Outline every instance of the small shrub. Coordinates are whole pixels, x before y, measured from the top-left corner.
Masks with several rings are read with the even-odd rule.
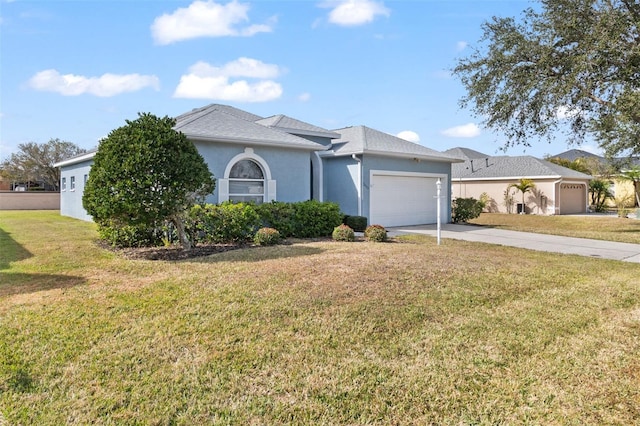
[[[453,201],[452,208],[452,221],[455,223],[462,222],[466,222],[471,219],[479,217],[484,207],[483,203],[473,198],[457,198]]]
[[[355,234],[352,228],[344,224],[342,224],[334,228],[332,235],[333,240],[338,241],[345,241],[350,242],[355,241]]]
[[[263,245],[265,246],[278,244],[280,242],[281,238],[279,231],[273,228],[264,227],[259,229],[256,233],[253,240],[256,245]]]
[[[343,223],[349,226],[356,232],[362,232],[366,230],[368,218],[367,217],[361,216],[354,216],[346,215],[343,220]]]
[[[380,225],[375,224],[369,226],[365,229],[364,236],[368,241],[377,242],[383,242],[387,240],[387,232],[385,228]]]

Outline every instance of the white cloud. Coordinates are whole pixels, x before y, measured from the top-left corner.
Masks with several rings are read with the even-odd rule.
[[[28,82],[30,87],[36,90],[55,92],[65,96],[76,96],[84,94],[89,94],[101,97],[109,97],[124,93],[137,91],[147,87],[159,90],[159,79],[154,75],[129,74],[123,75],[106,73],[99,77],[87,77],[79,75],[69,74],[62,75],[56,69],[50,69],[36,73]]]
[[[461,51],[465,49],[468,45],[468,42],[464,41],[458,41],[456,44],[456,49],[457,51]]]
[[[481,132],[479,127],[474,123],[470,123],[458,126],[446,129],[440,132],[441,134],[448,137],[461,138],[472,138],[478,136]]]
[[[179,8],[171,14],[165,14],[156,18],[151,26],[152,36],[157,44],[165,45],[184,40],[202,37],[242,36],[247,37],[263,32],[271,32],[276,18],[272,17],[269,23],[254,25],[241,25],[249,20],[247,13],[249,9],[249,5],[245,3],[239,3],[235,0],[223,5],[211,0],[204,1],[196,0],[186,8]]]
[[[388,17],[390,14],[390,10],[384,6],[383,2],[378,2],[370,0],[342,0],[338,1],[327,1],[321,4],[320,7],[329,8],[333,8],[329,13],[329,22],[341,26],[358,26],[372,22],[378,16],[383,16]]]
[[[415,143],[420,143],[420,139],[419,135],[415,132],[407,130],[408,131],[403,131],[397,134],[396,136],[402,139]]]
[[[277,65],[269,64],[250,58],[239,58],[220,67],[216,67],[202,61],[198,62],[189,68],[189,73],[182,76],[173,97],[181,98],[204,99],[214,99],[228,101],[253,102],[261,102],[273,100],[279,98],[283,91],[280,84],[272,80],[280,75],[283,71]],[[238,77],[258,79],[255,83],[245,80],[230,81]]]
[[[302,102],[308,102],[311,98],[311,94],[307,92],[306,92],[304,93],[303,93],[298,96],[298,100]]]

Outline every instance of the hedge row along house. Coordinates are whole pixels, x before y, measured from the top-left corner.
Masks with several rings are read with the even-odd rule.
[[[368,224],[378,224],[388,227],[436,223],[437,218],[436,195],[438,179],[442,187],[441,218],[451,218],[451,174],[452,164],[463,161],[454,155],[443,153],[365,126],[358,126],[329,130],[283,115],[263,117],[226,105],[213,104],[187,112],[177,117],[175,128],[193,142],[217,180],[215,191],[205,201],[214,204],[230,201],[263,203],[273,201],[294,202],[312,199],[338,203],[343,213],[368,217]],[[55,165],[61,168],[61,214],[85,220],[92,220],[82,206],[82,196],[96,151],[92,151],[63,161]]]

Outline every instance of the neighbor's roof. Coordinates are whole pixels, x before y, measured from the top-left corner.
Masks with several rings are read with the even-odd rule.
[[[232,107],[214,104],[177,117],[174,129],[181,132],[191,139],[235,143],[248,143],[261,145],[276,146],[298,149],[320,150],[325,149],[322,145],[277,129],[271,128],[245,119],[258,117]]]
[[[340,135],[336,133],[320,127],[292,118],[281,114],[254,121],[257,123],[268,127],[277,129],[289,133],[303,135],[324,137],[332,139],[340,138]]]
[[[454,147],[443,152],[446,154],[451,155],[465,160],[490,157],[488,155],[468,148],[460,147]]]
[[[568,168],[557,165],[548,161],[539,159],[532,156],[498,156],[475,159],[470,159],[462,163],[452,165],[452,178],[469,180],[480,179],[486,179],[490,180],[494,179],[531,178],[562,178],[591,179],[591,176]]]
[[[583,150],[575,149],[570,150],[566,151],[556,155],[551,156],[551,158],[557,158],[564,159],[570,161],[574,161],[581,158],[596,158],[603,161],[606,159],[601,156]]]
[[[460,162],[461,159],[397,137],[365,126],[354,126],[336,130],[334,131],[342,136],[333,142],[333,150],[336,155],[367,154],[376,154],[386,156],[390,156],[426,159],[434,161],[449,162]]]

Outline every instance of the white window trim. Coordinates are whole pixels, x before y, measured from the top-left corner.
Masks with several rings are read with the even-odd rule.
[[[244,160],[251,160],[257,163],[262,168],[264,175],[264,202],[270,202],[276,200],[276,181],[272,179],[270,168],[265,160],[254,152],[253,148],[246,147],[244,152],[233,157],[227,164],[224,174],[224,178],[218,179],[219,201],[221,203],[229,200],[229,180],[232,167],[238,162]]]

